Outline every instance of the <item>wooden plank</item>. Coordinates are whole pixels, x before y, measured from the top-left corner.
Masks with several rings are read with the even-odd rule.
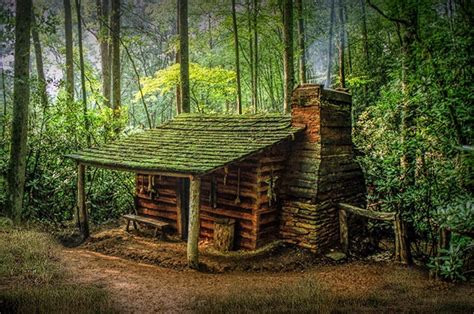
[[[199,269],[199,250],[198,246],[199,242],[199,237],[200,221],[199,217],[200,207],[200,198],[201,178],[196,176],[195,176],[190,179],[189,216],[189,228],[187,246],[187,254],[188,266],[193,269]]]
[[[338,206],[343,209],[352,213],[355,214],[368,218],[373,219],[387,221],[394,221],[395,219],[395,213],[389,212],[377,212],[370,210],[364,209],[351,205],[343,203],[339,203]]]
[[[340,237],[340,241],[342,249],[344,253],[348,254],[349,248],[349,237],[347,219],[347,214],[345,210],[340,208],[339,213],[339,217]]]
[[[170,224],[166,222],[155,219],[145,217],[137,215],[129,214],[125,214],[127,215],[123,215],[123,218],[129,220],[143,223],[157,227],[162,228],[170,226]]]
[[[78,164],[77,192],[77,203],[78,213],[77,217],[81,235],[82,235],[83,239],[87,239],[90,234],[89,230],[88,215],[86,204],[85,187],[85,172],[86,168],[84,164]]]

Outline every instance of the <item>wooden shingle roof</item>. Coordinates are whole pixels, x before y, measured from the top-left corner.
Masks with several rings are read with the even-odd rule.
[[[86,149],[67,156],[81,163],[120,170],[201,175],[252,155],[285,140],[292,138],[300,129],[291,126],[291,116],[277,115],[220,115],[182,114],[155,129],[147,130],[99,147]]]

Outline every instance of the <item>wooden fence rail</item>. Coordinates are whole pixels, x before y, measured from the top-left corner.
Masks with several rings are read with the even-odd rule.
[[[381,221],[392,221],[393,223],[395,235],[395,260],[405,264],[411,264],[412,260],[409,246],[408,244],[405,225],[400,216],[400,214],[392,212],[377,212],[365,209],[348,204],[342,203],[338,203],[339,211],[340,239],[342,248],[346,255],[349,251],[349,233],[347,219],[347,212],[360,216]]]

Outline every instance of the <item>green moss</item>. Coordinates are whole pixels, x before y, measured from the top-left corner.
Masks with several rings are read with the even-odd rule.
[[[142,170],[162,172],[173,172],[195,174],[204,174],[259,152],[280,142],[291,138],[301,129],[292,127],[290,116],[272,114],[268,115],[216,115],[182,114],[173,120],[155,129],[145,131],[97,148],[91,148],[67,156],[81,162],[97,166],[109,167],[123,170],[138,171]]]

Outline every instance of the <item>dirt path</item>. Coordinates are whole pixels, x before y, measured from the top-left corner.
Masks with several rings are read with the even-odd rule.
[[[194,304],[204,297],[220,298],[235,292],[249,293],[264,291],[271,293],[271,289],[290,288],[303,280],[314,280],[327,286],[333,294],[339,298],[356,299],[374,299],[377,310],[388,309],[396,311],[400,309],[428,311],[434,306],[448,311],[452,306],[463,304],[462,309],[474,308],[474,293],[472,286],[438,283],[428,280],[425,273],[415,269],[408,269],[399,266],[373,263],[357,262],[333,266],[314,267],[302,272],[270,273],[248,273],[240,272],[220,274],[207,274],[189,270],[179,271],[108,256],[82,249],[65,249],[63,256],[65,264],[79,282],[90,283],[104,287],[110,294],[117,308],[124,312],[148,313],[155,312],[191,312]]]

